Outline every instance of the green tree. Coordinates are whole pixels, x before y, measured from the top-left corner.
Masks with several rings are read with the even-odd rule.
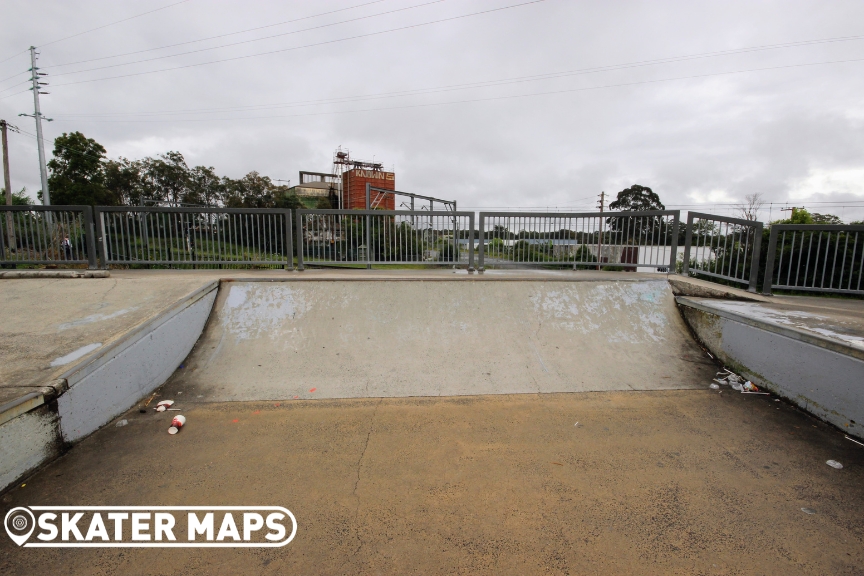
[[[658,195],[650,188],[635,184],[618,193],[616,200],[609,204],[609,209],[617,211],[638,211],[665,210],[665,206],[660,200]]]
[[[25,186],[18,192],[12,192],[11,197],[13,206],[18,206],[31,205],[34,203],[27,193]],[[5,195],[6,193],[5,188],[0,188],[0,203],[5,204]]]
[[[610,203],[609,208],[615,211],[635,212],[661,210],[665,210],[665,206],[660,200],[658,195],[650,188],[635,184],[618,193],[616,200]],[[665,240],[666,228],[663,218],[658,216],[648,217],[611,217],[606,220],[613,232],[624,232],[630,239],[645,235]]]
[[[189,183],[189,169],[182,154],[178,152],[170,151],[155,158],[147,158],[142,161],[142,180],[144,185],[145,199],[157,202],[166,202],[174,206],[179,206],[188,195]]]
[[[817,224],[838,225],[843,223],[841,219],[835,215],[827,214],[813,213],[811,214],[813,223]]]
[[[147,195],[142,178],[142,163],[138,161],[131,161],[122,157],[117,160],[109,160],[104,164],[105,186],[117,200],[119,205],[134,206],[142,205]]]
[[[106,150],[96,141],[88,138],[78,131],[69,134],[65,133],[55,139],[52,159],[48,162],[47,166],[51,172],[48,181],[52,204],[59,205],[114,205],[118,203],[117,199],[105,185],[104,163]]]
[[[190,204],[197,204],[209,207],[213,207],[218,206],[224,195],[224,185],[222,179],[217,176],[213,167],[196,166],[188,173],[188,184],[186,193],[183,198],[184,202]]]

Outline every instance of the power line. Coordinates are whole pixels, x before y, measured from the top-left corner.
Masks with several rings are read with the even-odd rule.
[[[40,48],[86,34],[95,31],[102,29],[121,23],[163,10],[188,2],[189,0],[182,0],[178,2],[129,17],[100,26],[78,33],[45,43],[40,44]]]
[[[41,44],[40,47],[44,47],[53,44],[98,30],[131,20],[136,18],[172,7],[189,1],[191,0],[180,0],[182,1],[159,8],[142,13],[94,28],[46,43]],[[0,60],[0,64],[4,63],[20,55],[27,53],[30,49],[26,49],[11,56],[3,60]]]
[[[23,81],[4,89],[0,90],[0,92],[4,92],[8,90],[10,90],[19,86],[30,83],[30,79],[26,79],[28,80]]]
[[[654,60],[642,61],[549,73],[495,80],[489,80],[459,84],[454,84],[432,88],[422,88],[355,96],[347,96],[317,100],[304,100],[272,104],[262,104],[217,108],[205,108],[158,112],[146,112],[132,113],[114,112],[91,114],[64,114],[65,117],[76,116],[116,116],[120,115],[137,116],[164,116],[180,114],[203,112],[219,112],[267,110],[315,105],[320,104],[332,104],[389,98],[401,96],[412,96],[422,94],[429,94],[474,88],[482,88],[542,80],[554,79],[577,75],[628,69],[642,66],[658,64],[690,58],[692,56],[683,56]]]
[[[59,64],[53,64],[52,67],[62,67],[96,61],[121,57],[165,49],[191,44],[217,39],[263,29],[270,28],[323,16],[351,10],[383,2],[384,0],[375,0],[365,3],[330,11],[276,23],[208,37],[199,39],[171,44],[155,48],[151,48],[107,56]]]
[[[0,101],[1,100],[14,96],[25,93],[29,91],[29,88],[22,91],[0,97]],[[26,82],[29,83],[29,81]]]
[[[570,76],[626,69],[667,63],[671,63],[726,54],[741,53],[814,43],[858,39],[864,39],[864,36],[858,36],[810,41],[792,42],[759,47],[752,47],[726,51],[720,51],[701,54],[665,58],[602,66],[503,79],[482,81],[431,88],[398,91],[394,92],[314,100],[299,101],[266,105],[252,105],[233,107],[194,109],[160,112],[124,113],[70,114],[61,116],[112,116],[121,115],[140,116],[184,114],[190,112],[214,112],[237,111],[255,109],[272,109],[351,101],[370,100],[401,96],[433,93],[520,83],[541,80],[561,78]]]
[[[342,24],[349,23],[404,11],[439,3],[447,0],[432,0],[422,4],[390,10],[376,14],[359,17],[334,23],[324,24],[304,29],[277,34],[264,37],[235,42],[207,48],[202,48],[190,51],[116,64],[63,73],[55,74],[55,76],[59,76],[72,75],[106,69],[126,66],[192,54],[193,54],[261,41],[284,36],[296,34],[308,31],[317,30]]]
[[[162,120],[158,119],[138,120],[89,120],[89,122],[108,123],[120,122],[133,123],[158,122],[191,122],[245,120],[287,118],[341,114],[353,114],[361,112],[369,112],[419,108],[457,104],[495,101],[589,91],[609,88],[626,87],[682,80],[695,79],[737,74],[814,66],[828,64],[836,64],[858,62],[864,61],[864,58],[817,62],[786,65],[684,76],[678,77],[630,82],[597,86],[513,95],[459,100],[454,101],[375,108],[285,115],[276,115],[224,118],[203,118]]]
[[[223,59],[149,71],[71,82],[54,86],[63,86],[144,75],[183,69],[224,62],[233,61],[286,52],[305,48],[332,44],[356,39],[372,37],[393,32],[402,31],[455,20],[492,13],[544,2],[546,0],[532,0],[522,3],[451,17],[364,34],[300,46]]]

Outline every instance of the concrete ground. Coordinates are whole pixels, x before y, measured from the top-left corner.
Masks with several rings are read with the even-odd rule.
[[[309,400],[188,404],[175,396],[189,421],[176,437],[166,433],[172,413],[128,412],[126,427],[107,426],[2,498],[2,506],[38,505],[282,505],[294,512],[299,525],[296,539],[286,547],[274,549],[22,549],[0,540],[0,574],[17,575],[39,573],[87,574],[455,574],[864,574],[864,448],[847,440],[835,430],[771,397],[702,390],[526,395],[412,399]],[[842,462],[842,471],[825,465],[828,458]]]
[[[678,390],[561,392],[467,396],[473,385],[486,394],[512,376],[513,368],[487,381],[472,373],[441,388],[439,397],[326,399],[287,370],[278,400],[220,396],[202,391],[202,382],[179,371],[154,400],[172,398],[189,420],[178,436],[166,434],[173,413],[128,411],[123,428],[109,424],[1,496],[2,509],[36,505],[275,505],[289,508],[298,520],[297,538],[286,547],[271,549],[24,549],[0,537],[0,574],[314,574],[319,573],[664,574],[864,574],[864,447],[845,439],[841,432],[771,397],[707,390],[710,366],[696,348],[678,349],[665,358],[645,359]],[[57,348],[42,348],[41,340],[72,346],[72,333],[87,341],[112,338],[131,314],[166,306],[212,279],[297,279],[306,286],[347,278],[443,281],[454,277],[454,271],[214,271],[112,271],[112,279],[58,280],[32,291],[27,284],[49,280],[1,280],[3,310],[18,310],[0,328],[27,346],[2,349],[3,360],[31,353],[29,374],[56,357]],[[631,291],[664,277],[653,274],[512,271],[469,276],[458,270],[455,277],[480,281],[547,280],[546,291],[568,286],[557,281],[625,282]],[[528,375],[555,374],[556,365],[569,361],[564,353],[551,360],[521,340],[499,354],[503,366],[519,357]],[[262,381],[252,357],[236,358],[251,389]],[[607,355],[602,362],[627,375],[629,368]],[[624,345],[644,331],[632,321]],[[828,458],[842,462],[841,471],[825,465]],[[562,372],[569,379],[577,363]],[[317,366],[326,372],[330,357]],[[291,353],[274,347],[273,355]],[[666,336],[681,329],[670,325]]]

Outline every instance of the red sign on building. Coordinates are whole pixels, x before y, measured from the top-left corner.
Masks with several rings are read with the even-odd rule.
[[[395,173],[377,170],[353,169],[342,173],[342,179],[343,209],[366,209],[366,183],[370,184],[374,188],[379,188],[387,190],[395,190]],[[395,195],[373,191],[370,196],[370,207],[391,210],[395,210]]]

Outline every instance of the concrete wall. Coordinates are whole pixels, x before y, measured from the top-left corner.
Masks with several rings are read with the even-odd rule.
[[[772,392],[793,402],[805,410],[855,436],[864,437],[864,360],[837,351],[838,347],[829,343],[820,346],[819,340],[805,335],[797,336],[794,331],[786,330],[781,333],[769,324],[758,325],[682,303],[681,308],[685,319],[706,347],[732,369]]]
[[[499,281],[458,281],[236,282],[223,285],[206,329],[188,360],[187,369],[176,373],[168,383],[206,401],[235,401],[304,398],[388,397],[703,388],[712,378],[716,368],[692,340],[665,279],[632,281],[623,280],[591,282]]]
[[[91,357],[71,368],[62,377],[68,389],[48,404],[40,402],[32,409],[20,414],[20,405],[3,411],[9,419],[0,417],[0,491],[35,468],[60,454],[64,445],[79,440],[109,422],[166,381],[192,349],[205,325],[217,293],[218,284],[213,282],[182,299],[173,306],[141,325]]]
[[[70,389],[57,399],[63,440],[71,443],[91,433],[132,406],[141,398],[166,381],[192,349],[203,329],[216,295],[217,290],[213,289],[194,301],[184,303],[182,307],[160,317],[84,366],[75,369],[65,375]]]
[[[59,422],[58,415],[45,404],[0,425],[0,490],[12,484],[19,478],[42,463],[58,456],[62,450],[58,432]]]

